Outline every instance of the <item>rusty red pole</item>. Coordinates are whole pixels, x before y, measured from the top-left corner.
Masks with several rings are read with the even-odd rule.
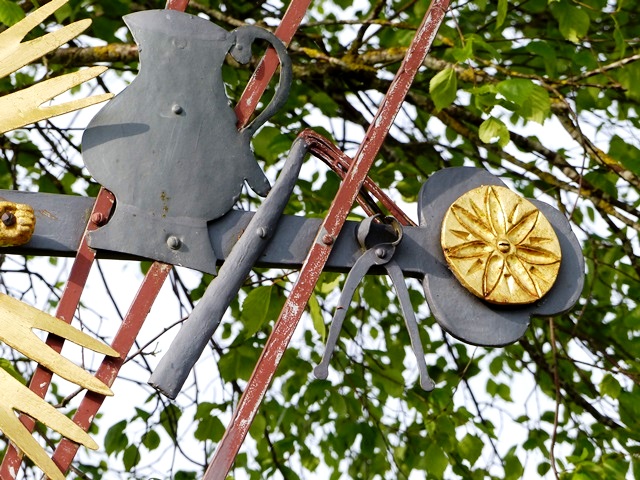
[[[164,282],[173,266],[160,262],[154,262],[151,266],[116,335],[111,345],[119,354],[119,357],[105,357],[95,376],[108,386],[112,386],[154,302]],[[72,420],[87,432],[106,396],[88,390],[79,406]],[[66,472],[74,458],[80,445],[67,439],[63,438],[57,447],[52,458],[62,472]]]
[[[319,231],[295,283],[240,400],[237,408],[202,480],[223,480],[227,475],[243,442],[297,325],[331,251],[332,245],[340,231],[374,160],[395,118],[419,68],[422,64],[448,8],[449,0],[434,0],[430,6],[393,81],[374,118]]]

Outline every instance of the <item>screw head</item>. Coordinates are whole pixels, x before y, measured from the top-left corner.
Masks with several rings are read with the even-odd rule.
[[[14,214],[10,212],[4,212],[0,218],[2,222],[6,227],[10,227],[16,223],[16,218]]]
[[[322,242],[326,245],[331,245],[334,243],[334,239],[332,235],[328,234],[325,234],[322,238]]]
[[[258,229],[257,227],[256,233],[258,237],[263,239],[267,237],[267,229],[264,227],[259,227]]]
[[[175,104],[172,107],[172,112],[177,115],[179,115],[183,113],[184,111],[183,107],[181,105]]]
[[[375,251],[376,256],[380,258],[385,258],[386,254],[386,250],[382,248],[377,248]]]
[[[172,250],[178,250],[181,246],[182,242],[181,241],[178,237],[174,236],[169,236],[171,237],[168,237],[166,242],[168,247]]]

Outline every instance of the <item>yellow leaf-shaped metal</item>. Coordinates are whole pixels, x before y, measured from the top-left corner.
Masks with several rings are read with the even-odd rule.
[[[107,345],[74,328],[63,321],[41,311],[7,295],[0,294],[0,340],[29,358],[37,362],[63,378],[84,388],[105,395],[112,395],[110,388],[86,371],[55,352],[32,332],[32,329],[39,329],[59,336],[81,346],[102,354],[112,356],[119,356],[117,352]]]
[[[103,94],[71,101],[55,105],[42,106],[45,102],[66,91],[78,85],[96,77],[105,71],[108,67],[93,67],[44,81],[20,91],[12,93],[0,98],[0,134],[45,119],[54,117],[108,100],[114,95],[111,94]]]
[[[35,440],[16,415],[15,412],[25,413],[68,438],[89,448],[96,450],[98,446],[90,436],[70,419],[54,408],[1,368],[0,370],[0,430],[52,480],[64,480],[65,477],[39,443]]]
[[[54,0],[39,8],[19,22],[0,33],[0,78],[16,71],[36,59],[54,50],[77,36],[90,26],[91,20],[87,19],[76,22],[40,37],[26,42],[22,42],[25,36],[59,8],[66,4],[68,0]]]
[[[0,134],[44,119],[53,117],[104,101],[112,97],[110,93],[50,106],[42,107],[43,103],[68,90],[99,75],[107,67],[94,67],[45,81],[21,91],[12,93],[0,98]],[[0,34],[0,78],[16,71],[27,64],[66,43],[77,36],[91,24],[90,20],[81,20],[35,39],[23,42],[24,37],[47,17],[67,2],[67,0],[53,0]]]

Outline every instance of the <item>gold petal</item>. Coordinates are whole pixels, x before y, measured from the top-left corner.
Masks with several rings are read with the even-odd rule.
[[[446,252],[450,258],[474,258],[488,255],[493,249],[490,245],[482,241],[472,241],[455,246],[446,248]]]
[[[541,295],[536,283],[532,278],[523,262],[515,255],[508,255],[506,259],[506,264],[509,271],[518,285],[526,292],[534,298],[540,298]]]
[[[516,224],[511,227],[507,233],[509,239],[513,245],[517,245],[523,242],[532,231],[536,225],[538,220],[539,212],[536,208],[525,214]]]
[[[498,254],[494,254],[488,259],[483,276],[483,294],[485,298],[491,295],[500,281],[503,277],[505,262],[504,257]]]
[[[518,245],[516,248],[516,256],[524,262],[535,265],[549,265],[560,262],[561,258],[552,251],[541,248],[528,245]]]
[[[498,198],[496,190],[492,187],[488,187],[486,195],[486,209],[490,224],[497,237],[501,237],[505,235],[507,230],[506,221],[506,217],[499,198]]]
[[[450,208],[455,217],[471,234],[487,243],[493,243],[495,240],[495,235],[488,225],[483,220],[460,205],[455,204]]]

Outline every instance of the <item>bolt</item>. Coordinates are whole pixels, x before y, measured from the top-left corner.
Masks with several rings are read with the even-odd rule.
[[[179,115],[183,113],[184,111],[183,107],[177,104],[174,104],[172,107],[172,112],[177,115]]]
[[[385,249],[381,248],[377,248],[375,251],[376,256],[380,258],[385,258],[386,254],[386,253]]]
[[[322,242],[326,245],[331,245],[334,243],[334,239],[332,235],[328,234],[325,234],[322,238]]]
[[[182,242],[181,241],[178,237],[174,236],[169,236],[171,237],[168,237],[166,242],[168,247],[172,250],[178,250],[181,246]]]
[[[10,212],[4,212],[1,217],[1,220],[3,224],[7,227],[9,227],[15,224],[16,220],[16,218],[14,214]]]
[[[105,218],[103,214],[99,212],[98,212],[91,214],[91,220],[95,225],[100,226],[104,224],[105,222]]]
[[[502,240],[498,242],[497,246],[499,251],[503,253],[507,253],[509,252],[511,248],[511,244],[508,241]]]
[[[264,227],[259,227],[258,229],[257,227],[256,233],[258,236],[259,237],[263,239],[267,237],[267,229]]]

